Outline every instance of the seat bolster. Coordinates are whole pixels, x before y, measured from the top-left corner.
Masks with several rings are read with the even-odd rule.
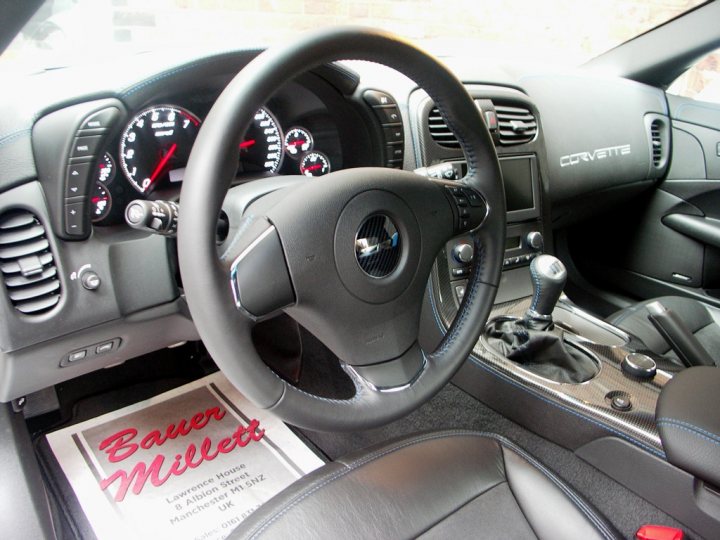
[[[529,501],[515,504],[512,499],[502,496],[503,490],[507,493],[506,463],[515,468],[516,484],[532,489],[531,498],[538,498],[538,503],[549,497],[554,500],[569,497],[573,502],[557,502],[541,511],[559,512],[554,518],[569,522],[561,530],[573,533],[571,537],[614,538],[611,528],[568,488],[547,471],[539,472],[537,478],[526,470],[541,465],[519,455],[524,452],[497,435],[461,430],[452,430],[418,435],[372,448],[327,465],[301,479],[257,510],[232,533],[230,538],[287,538],[302,537],[343,539],[366,538],[407,538],[435,532],[476,530],[479,536],[497,521],[497,515],[487,516],[483,512],[503,504],[506,518],[525,520],[517,506],[532,508]],[[541,529],[549,531],[547,538],[561,538],[554,529]],[[540,517],[533,517],[543,528],[545,523]],[[488,505],[481,502],[488,493]],[[513,447],[509,453],[503,447]],[[518,497],[514,488],[511,495]]]
[[[517,448],[504,447],[503,452],[508,483],[519,506],[532,529],[539,538],[558,539],[604,539],[619,538],[617,531],[584,499],[572,491],[559,479],[541,464]]]

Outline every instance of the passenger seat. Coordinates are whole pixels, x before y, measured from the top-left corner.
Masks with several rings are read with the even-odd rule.
[[[665,357],[680,366],[684,366],[678,355],[648,317],[650,313],[648,305],[658,301],[665,309],[672,310],[682,321],[716,365],[720,365],[720,325],[716,321],[707,307],[701,302],[690,298],[675,296],[665,296],[644,301],[619,311],[607,318],[609,323],[620,328],[642,340],[649,350]]]

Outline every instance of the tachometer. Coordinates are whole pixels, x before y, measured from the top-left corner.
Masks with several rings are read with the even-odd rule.
[[[180,107],[169,105],[161,105],[148,108],[137,114],[126,127],[121,137],[119,157],[121,168],[131,185],[140,193],[148,193],[166,181],[175,182],[182,181],[185,166],[200,125],[200,119],[192,113]]]
[[[263,171],[273,173],[277,172],[282,164],[284,152],[284,143],[282,133],[278,122],[268,110],[261,108],[257,112],[252,123],[240,145],[240,162],[245,172],[258,172]]]

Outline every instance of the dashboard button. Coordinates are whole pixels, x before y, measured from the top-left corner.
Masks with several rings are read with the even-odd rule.
[[[88,184],[88,179],[89,177],[91,162],[83,162],[69,165],[67,174],[66,185],[66,197],[71,198],[85,195],[85,189]]]
[[[69,363],[76,362],[76,361],[84,359],[87,355],[87,351],[85,350],[79,350],[81,351],[76,351],[69,354],[68,357],[68,361]]]
[[[404,138],[403,129],[401,125],[396,127],[387,127],[383,128],[386,143],[402,142]]]
[[[97,153],[100,144],[102,140],[102,136],[98,135],[99,136],[85,136],[77,137],[74,142],[71,153],[71,158],[91,157]]]
[[[65,203],[65,229],[67,234],[75,236],[84,236],[86,233],[85,226],[86,210],[84,202]]]
[[[397,160],[403,158],[404,153],[403,144],[396,145],[387,145],[386,150],[388,160]]]
[[[383,125],[392,124],[396,124],[401,123],[402,119],[399,110],[395,105],[390,107],[383,107],[374,109],[375,114]]]
[[[80,128],[82,130],[106,129],[111,126],[113,122],[120,112],[116,107],[109,107],[93,114],[84,121]]]
[[[368,104],[374,107],[379,106],[395,105],[396,103],[394,99],[387,93],[375,90],[367,90],[363,93],[363,97]]]
[[[110,341],[105,343],[99,344],[96,348],[95,353],[99,355],[101,354],[105,354],[113,350],[115,344],[114,341]]]

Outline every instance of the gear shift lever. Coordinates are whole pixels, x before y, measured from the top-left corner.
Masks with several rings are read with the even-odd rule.
[[[530,328],[542,330],[552,327],[552,313],[565,285],[567,276],[566,268],[560,260],[550,255],[538,255],[531,263],[530,270],[533,287],[533,295],[530,307],[524,316]]]

